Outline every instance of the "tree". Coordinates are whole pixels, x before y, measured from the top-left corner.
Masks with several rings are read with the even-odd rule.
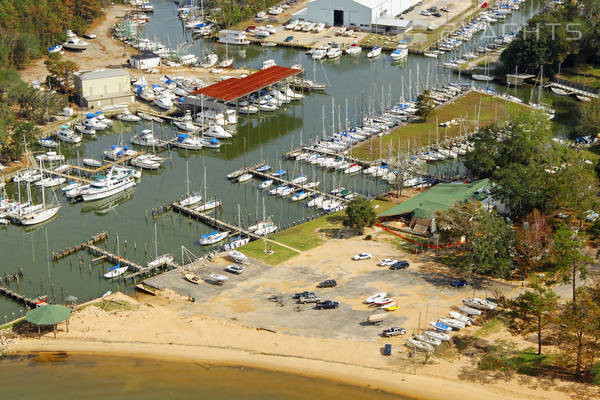
[[[75,62],[68,60],[62,60],[59,53],[54,53],[44,62],[49,73],[47,80],[48,85],[53,88],[64,92],[72,91],[74,73],[80,68]]]
[[[538,264],[545,252],[549,243],[551,234],[551,230],[547,223],[546,216],[541,213],[537,210],[528,215],[522,225],[515,229],[515,254],[516,258],[522,266],[532,267]]]
[[[346,226],[356,230],[362,235],[365,227],[370,227],[374,225],[376,221],[376,213],[370,201],[366,198],[362,196],[358,196],[350,201],[345,211],[345,218],[343,222],[344,226]]]
[[[576,299],[576,287],[577,277],[585,278],[588,272],[587,265],[591,260],[583,254],[583,238],[581,234],[574,232],[562,222],[558,226],[555,232],[551,249],[551,262],[553,266],[551,273],[552,277],[563,283],[572,283],[572,302],[574,303]]]
[[[417,97],[416,108],[417,110],[415,114],[421,116],[425,120],[434,113],[435,109],[435,104],[433,99],[429,90],[426,90]]]
[[[594,98],[589,101],[578,103],[577,109],[578,119],[577,133],[581,136],[590,136],[595,137],[599,131],[600,123],[600,101],[598,98]]]
[[[459,203],[448,210],[436,213],[436,225],[441,235],[445,240],[463,238],[465,243],[464,247],[468,252],[467,256],[463,258],[463,262],[458,266],[461,270],[473,274],[481,274],[499,277],[506,277],[513,268],[512,255],[514,244],[514,234],[509,224],[494,212],[483,209],[479,203],[475,201],[464,203]]]
[[[509,311],[510,323],[508,329],[512,334],[526,336],[532,333],[537,333],[538,345],[538,355],[542,355],[542,332],[547,323],[551,321],[553,313],[558,301],[558,297],[552,290],[536,284],[532,286],[533,290],[530,290],[520,295],[516,299],[509,301],[510,313]]]
[[[499,370],[503,373],[505,381],[510,381],[514,372],[516,371],[517,367],[515,360],[515,347],[514,343],[501,342],[494,346],[490,347],[484,355],[482,355],[478,363],[478,368],[482,370]]]

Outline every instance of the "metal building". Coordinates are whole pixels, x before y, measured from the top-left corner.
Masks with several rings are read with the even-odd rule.
[[[76,73],[74,77],[74,84],[76,91],[77,102],[80,107],[91,108],[99,108],[111,105],[126,104],[134,102],[134,95],[131,90],[129,73],[123,69],[108,69],[93,71]]]

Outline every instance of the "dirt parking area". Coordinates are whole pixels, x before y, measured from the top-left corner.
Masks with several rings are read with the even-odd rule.
[[[404,19],[412,20],[415,29],[422,27],[426,28],[431,25],[434,25],[438,28],[446,24],[451,23],[458,25],[462,20],[461,15],[468,13],[470,8],[473,12],[479,8],[479,4],[469,0],[425,0],[420,4],[415,6],[414,10],[402,15]],[[427,10],[434,7],[438,10],[433,13],[439,14],[439,17],[432,15],[426,16],[421,14],[422,11]],[[441,11],[442,8],[447,8],[448,12]]]
[[[460,304],[460,299],[477,294],[481,296],[491,295],[493,287],[499,285],[488,282],[479,283],[476,287],[456,289],[449,284],[458,277],[447,268],[429,260],[429,256],[407,254],[397,248],[397,238],[380,230],[373,230],[374,240],[366,241],[361,237],[346,239],[333,239],[318,248],[302,253],[281,265],[273,267],[252,261],[241,275],[231,275],[222,269],[231,262],[220,258],[194,271],[203,281],[197,286],[183,279],[182,271],[174,270],[146,281],[155,287],[171,289],[184,296],[194,297],[195,303],[188,308],[189,313],[201,313],[220,318],[233,319],[246,325],[279,331],[295,335],[356,340],[385,340],[379,336],[383,328],[394,326],[405,327],[409,333],[416,332],[420,320],[421,328],[428,326],[429,322],[448,315],[448,311]],[[385,312],[363,304],[365,298],[383,290],[393,297],[400,310],[387,313],[387,321],[381,326],[366,324],[367,317],[374,313]],[[300,305],[293,298],[294,292],[313,291],[323,299],[338,301],[341,306],[335,310],[315,310],[312,304]],[[411,263],[409,269],[394,271],[376,265],[383,258],[405,259]],[[213,273],[227,275],[230,279],[222,287],[210,282],[209,275]],[[338,283],[336,288],[316,289],[316,284],[326,279],[335,279]],[[370,252],[373,256],[372,260],[352,261],[351,256],[360,252]],[[283,301],[277,302],[268,300],[272,296],[279,296]],[[509,291],[513,288],[508,285],[502,285],[501,290]]]

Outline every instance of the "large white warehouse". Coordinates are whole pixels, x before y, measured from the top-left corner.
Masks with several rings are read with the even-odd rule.
[[[294,15],[294,19],[302,19],[317,23],[324,23],[330,26],[339,26],[356,27],[366,31],[377,29],[391,29],[404,30],[409,26],[409,22],[405,20],[401,20],[396,18],[406,9],[417,3],[418,0],[313,0],[308,3],[306,8]]]

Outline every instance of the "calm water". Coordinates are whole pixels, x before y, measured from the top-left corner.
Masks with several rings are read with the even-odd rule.
[[[285,106],[275,113],[249,117],[241,116],[237,136],[224,144],[219,151],[204,150],[200,152],[171,151],[164,154],[169,158],[159,172],[144,173],[142,180],[131,194],[99,204],[68,204],[59,192],[56,196],[63,206],[57,218],[46,224],[28,229],[13,225],[0,229],[0,253],[3,257],[0,274],[17,272],[19,265],[24,269],[24,279],[17,285],[11,284],[18,292],[31,296],[46,294],[60,303],[67,295],[74,295],[81,301],[97,297],[108,290],[124,289],[119,282],[106,281],[100,277],[109,265],[89,265],[90,256],[84,252],[56,263],[50,262],[48,255],[57,250],[79,243],[91,235],[104,230],[109,232],[111,250],[118,232],[120,242],[120,254],[142,263],[154,255],[154,230],[152,220],[146,218],[152,208],[170,202],[185,192],[186,163],[189,163],[191,189],[204,192],[204,169],[207,176],[206,196],[219,198],[223,203],[221,218],[231,221],[241,218],[244,226],[263,216],[263,200],[266,215],[271,216],[278,225],[284,226],[311,216],[314,211],[304,205],[266,195],[256,189],[256,182],[239,185],[228,182],[224,176],[236,168],[265,159],[273,166],[285,168],[292,177],[301,173],[322,182],[321,187],[328,189],[341,184],[364,194],[372,194],[384,190],[386,186],[379,181],[360,175],[350,178],[320,170],[306,164],[300,165],[281,160],[281,153],[299,145],[301,140],[306,143],[322,135],[322,114],[325,107],[325,127],[329,134],[332,128],[331,103],[333,98],[336,105],[336,118],[346,119],[346,101],[348,101],[348,120],[356,120],[362,107],[381,107],[382,89],[386,100],[390,97],[395,100],[427,85],[444,84],[449,80],[458,82],[458,77],[447,72],[435,73],[439,60],[412,56],[403,64],[393,66],[385,56],[370,62],[364,53],[361,57],[345,57],[333,62],[319,62],[315,67],[317,79],[331,84],[326,93],[307,96],[303,102]],[[226,48],[211,42],[192,41],[184,36],[172,0],[154,0],[156,10],[146,28],[147,36],[173,45],[188,40],[185,51],[201,55],[212,49],[223,55]],[[182,244],[197,255],[209,250],[198,245],[198,237],[212,229],[170,213],[159,219],[157,224],[159,253],[170,252],[179,257]],[[86,140],[79,146],[64,145],[61,150],[75,164],[78,157],[99,157],[110,145],[129,142],[130,136],[150,126],[147,122],[135,124],[117,123],[112,130],[99,134],[96,140]],[[313,63],[302,51],[290,49],[230,46],[229,51],[236,59],[236,64],[259,69],[264,59],[273,58],[281,65],[303,63],[312,77]],[[0,323],[19,315],[23,309],[17,304],[0,296]],[[155,133],[165,139],[174,137],[175,133],[168,125],[154,125]],[[513,15],[514,22],[522,22],[531,9],[529,4]],[[529,99],[528,88],[516,92],[522,98]],[[12,183],[7,190],[16,197],[17,187]],[[560,99],[565,103],[562,111],[572,107],[572,101]],[[84,261],[81,269],[78,259],[81,255]]]
[[[206,366],[193,363],[156,361],[143,359],[76,356],[51,356],[45,355],[40,357],[0,359],[0,379],[3,398],[10,399],[110,399],[162,399],[259,400],[298,400],[307,399],[336,400],[340,399],[403,400],[398,396],[356,387],[293,375],[246,368]]]

